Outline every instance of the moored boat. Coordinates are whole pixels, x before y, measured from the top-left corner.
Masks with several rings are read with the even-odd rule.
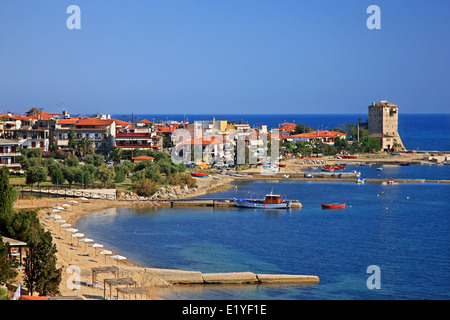
[[[236,205],[237,207],[250,208],[273,209],[291,209],[291,201],[282,200],[280,195],[272,194],[266,194],[265,199],[235,199]]]
[[[191,172],[191,176],[200,178],[204,178],[208,177],[208,174],[206,173],[199,173]]]
[[[394,182],[395,181],[391,178],[390,178],[386,180],[387,184],[393,184]]]
[[[321,204],[323,210],[324,209],[334,209],[345,208],[346,204],[344,202],[343,204],[339,203],[335,203],[331,204]]]
[[[354,182],[359,183],[364,183],[364,178],[361,177],[357,177],[356,181]]]

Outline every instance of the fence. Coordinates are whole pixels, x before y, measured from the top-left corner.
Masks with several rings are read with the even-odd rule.
[[[20,190],[20,195],[40,195],[53,196],[57,197],[61,196],[65,198],[70,197],[82,197],[94,199],[112,200],[116,200],[116,189],[97,189],[99,190],[91,189],[88,190],[84,189],[74,189],[63,187],[58,187],[48,186],[42,187],[40,186],[36,187],[20,185],[13,185],[19,192]]]

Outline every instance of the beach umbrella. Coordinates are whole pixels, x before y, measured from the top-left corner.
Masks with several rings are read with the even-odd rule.
[[[55,220],[63,218],[60,216],[62,215],[55,214],[51,216],[51,217],[55,219]]]
[[[82,200],[88,200],[88,199],[84,197],[82,197],[78,199]]]
[[[71,233],[75,233],[79,230],[74,228],[73,228],[69,228],[64,230],[67,232]]]
[[[84,234],[82,233],[76,233],[72,235],[72,238],[83,238],[84,236]],[[77,247],[78,245],[78,241],[80,240],[77,240]]]
[[[86,243],[85,244],[85,249],[86,251],[86,246],[88,242],[93,242],[93,239],[88,238],[84,238],[78,241]]]
[[[56,206],[54,207],[53,208],[53,209],[62,210],[66,209],[65,208],[60,206]]]
[[[96,249],[99,248],[103,248],[103,245],[102,244],[94,243],[95,244],[89,245],[89,246],[94,248],[95,256],[96,258]]]
[[[104,250],[99,253],[100,254],[105,255],[105,265],[106,263],[106,255],[108,255],[112,254],[112,251],[106,250]]]
[[[62,212],[58,209],[52,209],[52,212],[56,212],[59,213]]]
[[[71,224],[67,223],[65,223],[60,226],[61,227],[71,227]]]
[[[67,202],[69,203],[76,204],[79,202],[75,200],[71,200],[69,201]]]
[[[125,260],[126,258],[126,257],[119,255],[116,255],[112,256],[109,258],[117,260],[117,264],[118,266],[118,261],[121,260]]]
[[[55,223],[60,223],[61,224],[66,222],[66,220],[60,219],[56,220],[55,219]]]
[[[61,206],[66,207],[70,207],[70,205],[68,204],[64,204]]]

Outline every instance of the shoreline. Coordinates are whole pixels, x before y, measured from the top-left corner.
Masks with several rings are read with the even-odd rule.
[[[171,285],[157,275],[145,272],[152,266],[142,266],[137,263],[124,260],[119,261],[97,254],[102,250],[114,251],[110,256],[121,253],[105,248],[96,249],[82,243],[74,244],[78,242],[58,224],[48,214],[54,206],[65,204],[70,200],[76,199],[77,203],[58,213],[65,222],[71,224],[70,228],[76,228],[77,220],[89,214],[105,210],[123,207],[160,207],[159,203],[151,201],[136,201],[91,199],[84,201],[74,198],[38,198],[31,199],[20,199],[19,204],[14,204],[14,210],[36,210],[41,224],[45,230],[52,234],[53,242],[57,248],[57,268],[62,268],[62,278],[59,289],[61,296],[77,296],[87,300],[94,300],[103,299],[103,279],[111,278],[113,274],[98,274],[96,285],[92,285],[92,267],[119,266],[119,277],[132,277],[138,285],[148,290],[148,300],[163,300],[158,294],[158,289],[170,287]],[[218,192],[230,187],[233,180],[231,176],[226,179],[217,180],[210,177],[197,182],[198,186],[195,191],[191,191],[184,197],[195,197],[214,192]],[[69,271],[68,266],[76,266],[80,268],[80,285],[78,290],[69,289],[66,282],[74,278],[74,273]],[[17,276],[17,281],[23,281],[23,272]]]
[[[120,267],[120,276],[130,277],[137,281],[138,285],[148,289],[148,300],[163,300],[158,294],[158,289],[172,286],[157,275],[145,273],[145,269],[153,268],[149,266],[144,266],[124,260],[118,261],[107,258],[105,264],[105,256],[98,255],[99,251],[110,248],[100,248],[96,250],[82,243],[77,246],[70,245],[77,241],[54,221],[48,214],[54,206],[66,203],[73,198],[65,199],[61,198],[47,198],[21,199],[19,204],[15,203],[14,209],[18,210],[25,209],[36,210],[40,221],[46,231],[51,231],[54,243],[57,247],[57,268],[62,268],[62,279],[60,285],[60,292],[62,296],[77,296],[87,300],[103,299],[103,279],[111,278],[111,274],[102,274],[98,276],[97,286],[91,285],[91,268],[114,265]],[[82,201],[77,199],[78,203],[59,213],[66,222],[71,224],[71,228],[76,226],[77,221],[85,215],[109,209],[124,207],[159,207],[165,205],[154,201],[107,200],[93,199]],[[237,177],[220,175],[220,180],[210,177],[197,179],[198,185],[195,191],[191,191],[179,198],[189,198],[221,191],[231,187],[233,181],[260,179],[256,177]],[[68,288],[67,282],[74,274],[66,270],[69,265],[78,266],[81,271],[80,288],[75,291]],[[287,167],[281,168],[280,173],[296,172],[300,173],[306,168],[318,164],[306,165],[295,164],[296,158],[285,161]],[[238,171],[244,173],[260,173],[259,167]],[[377,159],[360,158],[358,162],[372,161]],[[326,159],[335,162],[346,163],[341,159]],[[19,274],[18,281],[22,281],[23,276]],[[121,254],[113,252],[113,254]]]

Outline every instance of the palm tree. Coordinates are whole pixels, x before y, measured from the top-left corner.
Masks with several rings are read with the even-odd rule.
[[[82,137],[78,142],[76,148],[78,153],[83,157],[85,157],[88,153],[92,153],[94,152],[93,147],[93,143],[90,139],[86,137]]]

